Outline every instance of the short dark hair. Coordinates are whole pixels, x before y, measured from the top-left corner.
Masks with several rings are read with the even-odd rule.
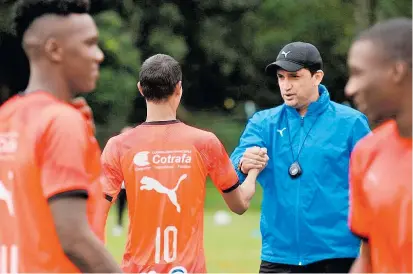
[[[311,66],[305,67],[303,68],[308,70],[309,70],[309,71],[312,77],[313,76],[318,72],[318,71],[323,69],[322,65],[320,64],[316,64]]]
[[[173,93],[177,83],[182,80],[182,72],[179,64],[173,57],[163,54],[157,54],[146,59],[142,65],[139,76],[139,80],[142,90],[143,95],[147,101],[160,102],[169,98]]]
[[[360,33],[356,39],[356,41],[361,40],[368,40],[374,42],[382,51],[384,56],[392,60],[401,60],[406,62],[411,65],[412,63],[412,20],[407,18],[393,18],[376,24],[370,28]]]
[[[88,13],[89,11],[90,4],[88,0],[20,0],[16,5],[13,19],[14,29],[18,38],[21,40],[23,36],[26,31],[36,19],[44,15],[48,14],[52,14],[56,15],[65,16],[75,13],[81,14],[84,13]]]

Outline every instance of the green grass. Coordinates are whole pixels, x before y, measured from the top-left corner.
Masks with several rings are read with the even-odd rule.
[[[231,213],[232,222],[228,225],[224,226],[215,226],[213,219],[214,213],[218,210],[224,210],[229,212],[219,193],[210,184],[207,188],[207,195],[204,225],[204,242],[208,272],[213,273],[257,273],[259,268],[261,241],[259,231],[259,212],[257,208],[260,201],[261,191],[259,188],[257,194],[254,198],[251,209],[241,216]],[[119,237],[112,236],[112,229],[115,224],[115,212],[113,207],[107,223],[107,247],[116,259],[120,262],[123,254],[126,237],[126,231]],[[127,220],[127,214],[125,211],[125,224]]]

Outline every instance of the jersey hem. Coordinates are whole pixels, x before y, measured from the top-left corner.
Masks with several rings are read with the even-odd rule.
[[[300,259],[296,257],[290,258],[288,259],[275,256],[267,255],[261,255],[261,260],[266,261],[271,263],[275,263],[300,266],[305,265],[306,265],[320,261],[330,259],[351,258],[357,258],[358,254],[358,252],[347,252],[349,253],[342,254],[338,256],[331,255],[329,256],[323,256],[321,255],[307,258],[303,259],[300,260]]]
[[[56,199],[67,197],[79,197],[87,199],[89,196],[89,194],[87,190],[83,189],[73,189],[75,190],[70,190],[57,193],[51,196],[47,199],[49,203],[51,201],[52,201]]]

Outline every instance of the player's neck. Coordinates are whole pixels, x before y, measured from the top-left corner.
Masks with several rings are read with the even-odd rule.
[[[167,121],[176,120],[176,109],[174,109],[172,105],[167,102],[163,103],[157,103],[147,102],[147,115],[146,122],[163,121]]]
[[[411,86],[410,88],[407,98],[403,99],[402,103],[401,110],[396,117],[396,121],[400,136],[404,137],[405,138],[412,138],[412,101]]]
[[[40,67],[32,65],[30,68],[30,76],[28,85],[25,91],[28,93],[41,90],[50,93],[56,97],[57,99],[62,100],[67,102],[71,100],[73,95],[70,91],[68,85],[63,78],[59,76],[56,70],[45,70]]]

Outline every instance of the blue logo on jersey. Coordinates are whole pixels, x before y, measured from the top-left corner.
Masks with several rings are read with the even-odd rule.
[[[173,268],[169,271],[169,274],[177,274],[181,273],[186,274],[187,272],[186,268],[185,268],[181,266],[177,266]]]

